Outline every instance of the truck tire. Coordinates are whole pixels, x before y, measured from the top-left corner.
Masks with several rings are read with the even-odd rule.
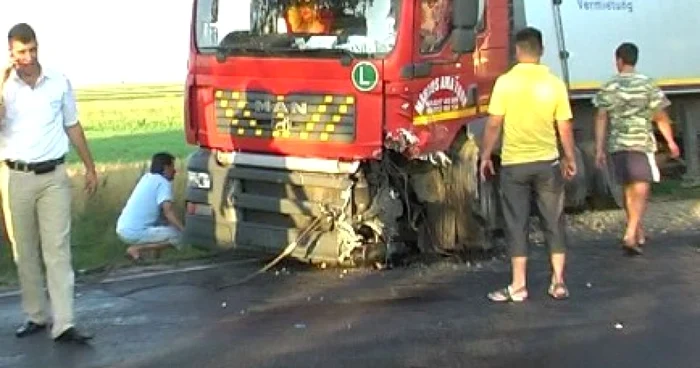
[[[615,204],[620,208],[624,208],[624,197],[623,188],[621,184],[616,180],[615,171],[611,156],[608,153],[607,158],[607,165],[605,170],[602,170],[604,179],[608,193],[613,199]]]
[[[566,182],[565,190],[566,206],[568,209],[581,210],[585,206],[589,191],[587,182],[589,169],[586,164],[582,150],[577,145],[574,150],[575,154],[575,158],[577,169],[577,175],[570,181]]]
[[[609,154],[607,160],[608,164],[605,169],[600,169],[596,166],[595,159],[595,142],[589,141],[581,144],[580,149],[585,167],[588,186],[592,204],[592,208],[606,208],[613,204],[620,208],[624,207],[623,189],[615,179],[611,159]]]
[[[419,247],[423,250],[433,248],[440,253],[457,253],[475,249],[487,249],[491,246],[484,232],[484,225],[477,214],[479,205],[479,182],[478,167],[479,149],[475,140],[469,138],[464,134],[460,134],[455,141],[449,154],[452,164],[445,168],[434,168],[441,172],[443,190],[439,200],[426,203],[426,216],[419,240]]]

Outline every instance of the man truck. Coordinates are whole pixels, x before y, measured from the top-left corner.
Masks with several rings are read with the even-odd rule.
[[[609,174],[594,167],[593,109],[589,100],[598,87],[614,73],[614,49],[623,41],[635,41],[641,48],[640,70],[657,79],[683,117],[698,112],[697,93],[700,89],[700,63],[697,50],[689,49],[700,12],[700,5],[691,0],[601,1],[571,0],[537,1],[511,0],[194,0],[185,102],[185,140],[199,148],[188,159],[185,240],[194,245],[267,254],[285,254],[302,261],[352,266],[384,259],[389,255],[409,248],[423,253],[442,254],[492,247],[493,235],[501,229],[498,176],[482,183],[477,173],[480,141],[495,79],[514,64],[514,33],[527,26],[535,26],[544,33],[545,51],[542,62],[567,83],[574,112],[579,174],[567,184],[567,207],[581,207],[592,197],[619,196],[619,188]]]

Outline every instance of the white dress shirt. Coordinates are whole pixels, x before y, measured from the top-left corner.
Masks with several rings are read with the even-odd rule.
[[[6,115],[0,118],[0,159],[21,161],[31,163],[57,159],[67,154],[69,150],[69,140],[65,128],[75,125],[78,121],[75,95],[70,82],[62,73],[43,68],[34,89],[19,78],[14,69],[5,84],[2,92]]]

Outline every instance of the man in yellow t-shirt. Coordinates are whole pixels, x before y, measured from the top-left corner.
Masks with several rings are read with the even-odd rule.
[[[546,240],[550,250],[553,273],[548,293],[555,299],[566,299],[570,293],[564,282],[565,251],[566,247],[565,224],[563,213],[565,186],[564,178],[571,179],[576,173],[573,136],[571,124],[572,115],[566,85],[545,66],[539,63],[543,49],[541,32],[533,28],[526,28],[516,34],[516,55],[518,62],[509,72],[498,78],[492,93],[489,110],[490,116],[484,135],[480,169],[482,180],[495,173],[492,161],[492,152],[502,128],[503,134],[500,180],[506,233],[512,264],[512,281],[509,286],[490,293],[488,297],[493,301],[524,301],[528,295],[526,280],[528,230],[532,199],[536,201]],[[557,131],[564,150],[563,166],[559,159]]]

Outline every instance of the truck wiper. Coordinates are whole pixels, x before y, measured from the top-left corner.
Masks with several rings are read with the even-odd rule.
[[[254,47],[243,45],[220,46],[216,48],[216,57],[218,62],[224,62],[227,58],[233,54],[239,53],[256,54],[269,54],[271,50],[261,47]]]
[[[342,56],[340,60],[343,66],[348,66],[356,59],[357,55],[348,50],[340,48],[310,48],[308,49],[293,49],[294,52],[309,54],[324,55],[336,56],[338,55]]]

